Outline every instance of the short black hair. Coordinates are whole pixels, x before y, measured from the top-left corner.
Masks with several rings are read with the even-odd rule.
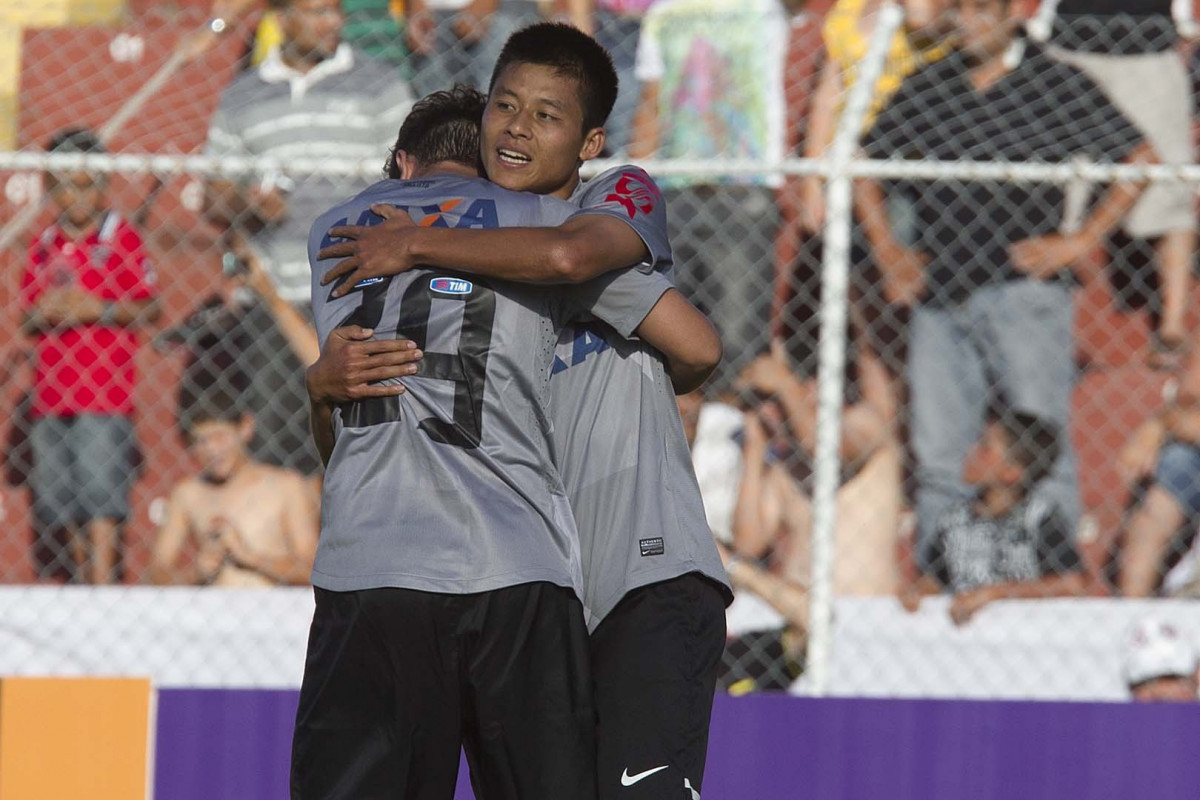
[[[97,135],[88,128],[68,128],[56,132],[48,141],[45,148],[47,152],[76,153],[107,153],[106,149]]]
[[[580,86],[584,131],[602,127],[608,119],[616,100],[619,81],[611,56],[595,39],[569,24],[548,22],[534,24],[521,29],[511,35],[500,53],[489,84],[489,94],[494,87],[499,75],[511,64],[533,64],[554,68],[558,73],[576,79]]]
[[[399,179],[401,174],[397,158],[398,151],[404,150],[419,163],[427,166],[442,162],[453,162],[479,169],[480,129],[486,98],[482,93],[466,85],[456,84],[451,90],[434,92],[416,103],[401,126],[384,168],[385,177]]]
[[[1031,491],[1051,473],[1061,453],[1060,431],[1058,425],[1030,413],[1014,410],[1000,410],[992,414],[992,423],[998,426],[1006,441],[1007,457],[1020,466],[1023,471],[1022,487],[1027,491]]]

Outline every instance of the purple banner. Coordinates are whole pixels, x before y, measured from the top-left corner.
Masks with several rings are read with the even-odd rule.
[[[736,699],[717,697],[703,794],[719,800],[879,800],[1058,800],[1062,798],[1192,800],[1200,795],[1200,759],[1194,755],[1200,739],[1200,704],[1181,706],[1117,704],[811,699],[759,695]],[[278,800],[287,796],[288,753],[296,705],[295,691],[160,690],[155,785],[158,800],[210,800],[215,797],[236,797],[240,800]],[[455,800],[472,800],[464,772]]]

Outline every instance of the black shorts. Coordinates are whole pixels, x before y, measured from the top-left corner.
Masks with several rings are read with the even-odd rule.
[[[545,583],[531,583],[478,594],[454,595],[393,588],[334,593],[316,588],[316,609],[310,635],[292,750],[291,789],[292,800],[450,800],[454,794],[461,748],[466,750],[477,800],[557,800],[595,797],[595,716],[592,702],[586,632],[581,605],[571,590]]]
[[[716,679],[725,642],[725,597],[716,584],[698,573],[689,574],[631,591],[597,628],[590,639],[597,719],[599,800],[696,800],[700,795]]]

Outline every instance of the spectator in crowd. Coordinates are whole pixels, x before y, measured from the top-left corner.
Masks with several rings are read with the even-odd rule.
[[[889,301],[913,306],[908,365],[912,445],[916,462],[918,529],[916,558],[923,571],[931,569],[929,554],[940,513],[969,496],[962,477],[964,458],[981,430],[989,402],[995,398],[1044,418],[1067,431],[1074,371],[1073,306],[1069,268],[1093,250],[1135,202],[1142,187],[1122,182],[1109,189],[1077,231],[1062,233],[1063,191],[1055,184],[971,181],[942,181],[901,185],[914,204],[920,237],[913,248],[899,242],[890,226],[878,184],[864,180],[857,185],[860,210]],[[960,50],[918,71],[904,82],[864,140],[865,153],[875,158],[1027,162],[1064,162],[1083,154],[1096,161],[1152,162],[1153,150],[1083,72],[1048,57],[1041,49],[1015,36],[1022,23],[1010,0],[957,0]],[[1073,448],[1064,436],[1059,460],[1042,490],[1063,510],[1072,537],[1079,507]]]
[[[556,10],[568,16],[572,24],[597,39],[611,55],[620,82],[617,100],[606,124],[606,150],[614,154],[624,154],[628,146],[633,117],[639,98],[638,84],[635,74],[635,62],[642,21],[647,11],[656,0],[556,0]]]
[[[256,69],[240,74],[223,94],[209,131],[207,153],[214,156],[240,156],[369,158],[392,139],[412,102],[411,92],[393,69],[370,59],[340,40],[344,17],[336,0],[286,0],[279,13],[283,40]],[[236,248],[244,241],[262,263],[284,300],[298,305],[307,302],[310,278],[306,250],[308,230],[316,216],[336,201],[362,188],[359,180],[313,176],[294,186],[287,176],[269,175],[253,183],[214,179],[207,186],[205,211],[212,222],[230,231]],[[266,460],[311,472],[320,465],[307,439],[303,369],[293,357],[269,309],[256,304],[247,310],[245,326],[255,334],[239,368],[251,377],[251,393],[260,431],[255,453]]]
[[[822,34],[826,57],[813,100],[805,142],[804,156],[808,158],[822,158],[832,143],[846,96],[857,80],[858,65],[866,53],[883,0],[838,0],[825,18]],[[893,36],[882,74],[873,94],[862,130],[869,130],[878,114],[888,103],[907,77],[920,68],[946,56],[951,51],[945,40],[944,24],[947,0],[905,0],[905,26]],[[817,233],[824,227],[824,186],[821,176],[809,176],[804,179],[801,223],[806,232]]]
[[[635,73],[642,86],[628,154],[634,158],[682,158],[720,163],[723,159],[752,159],[770,162],[782,159],[784,138],[783,69],[788,33],[783,7],[775,0],[662,0],[651,6],[643,19]],[[735,375],[767,345],[774,270],[774,245],[780,218],[774,194],[781,182],[765,175],[726,178],[717,173],[661,180],[670,215],[669,225],[681,291],[707,313],[721,333],[727,355],[712,384],[718,392],[729,388]]]
[[[998,600],[1080,595],[1085,587],[1081,563],[1068,522],[1059,509],[1033,491],[1049,474],[1060,453],[1060,436],[1055,425],[1025,412],[1005,410],[987,424],[964,466],[964,480],[979,489],[976,497],[945,509],[937,522],[931,557],[934,569],[904,590],[902,603],[914,612],[923,596],[947,592],[954,594],[950,612],[955,624],[964,625],[985,606]]]
[[[413,55],[413,86],[416,96],[423,97],[458,83],[484,85],[482,48],[487,27],[500,4],[500,0],[409,0],[407,10],[406,40]]]
[[[742,451],[740,440],[743,424],[743,413],[724,398],[709,400],[704,388],[687,394],[677,396],[677,403],[692,456],[692,461],[700,489],[708,524],[717,542],[729,548],[733,542],[733,516],[736,505],[742,470]]]
[[[456,83],[468,83],[484,90],[489,85],[492,68],[509,36],[517,30],[542,20],[541,0],[408,0],[406,37],[414,58],[413,86],[418,97],[447,88]]]
[[[214,386],[189,399],[180,421],[189,449],[199,466],[199,473],[178,483],[171,492],[164,521],[155,541],[149,575],[156,584],[189,584],[251,587],[308,583],[318,538],[318,495],[313,483],[297,472],[256,462],[247,449],[253,434],[254,419],[239,407],[234,379],[226,387]],[[192,565],[179,563],[189,540],[196,550]]]
[[[804,157],[821,159],[831,146],[846,97],[857,80],[858,64],[866,53],[883,2],[879,0],[839,0],[824,20],[822,35],[826,57],[814,95],[804,143]],[[945,57],[952,51],[947,41],[948,0],[906,0],[904,26],[894,34],[880,80],[875,87],[862,130],[869,131],[876,117],[907,77],[921,67]],[[868,245],[860,227],[855,229],[852,241],[853,312],[872,350],[877,352],[892,375],[901,375],[906,357],[908,310],[893,305],[883,296],[878,268],[871,261]],[[822,254],[821,232],[825,223],[824,179],[819,176],[807,176],[801,182],[798,221],[801,230],[810,236],[799,253],[802,259],[819,264]],[[897,239],[910,245],[916,235],[911,205],[901,193],[889,193],[887,214]],[[795,291],[778,293],[796,302]],[[793,287],[797,279],[789,274]],[[903,384],[897,377],[897,390]]]
[[[1193,558],[1185,556],[1179,572],[1167,571],[1195,537],[1200,521],[1200,352],[1193,347],[1184,369],[1165,385],[1163,406],[1143,422],[1128,439],[1117,460],[1118,473],[1135,498],[1120,548],[1118,587],[1122,595],[1129,597],[1149,597],[1162,585],[1166,593],[1177,593],[1190,583],[1188,576]],[[1172,545],[1178,545],[1178,552],[1172,553]],[[1174,577],[1164,583],[1164,574]]]
[[[1125,639],[1122,656],[1123,674],[1133,700],[1144,702],[1197,702],[1200,688],[1200,663],[1195,646],[1190,642],[1171,624],[1157,618],[1145,618],[1137,622],[1130,630]]]
[[[769,355],[760,356],[745,369],[739,382],[747,394],[767,401],[746,415],[741,482],[733,526],[735,552],[750,558],[761,558],[771,552],[783,577],[806,587],[811,579],[812,510],[811,493],[817,432],[817,355],[819,335],[818,313],[822,295],[818,273],[803,275],[799,294],[804,300],[786,345],[776,344]],[[838,492],[834,592],[840,595],[893,595],[900,586],[897,544],[903,500],[901,451],[893,425],[896,403],[891,381],[876,354],[860,339],[847,358],[840,450],[841,478]]]
[[[94,584],[107,584],[120,579],[119,531],[128,514],[136,447],[134,425],[135,356],[139,345],[138,328],[158,318],[157,286],[139,233],[108,205],[106,176],[77,171],[46,175],[47,191],[58,219],[32,240],[21,290],[22,330],[35,338],[35,370],[31,436],[33,513],[42,526],[69,529],[79,577]],[[46,147],[54,153],[101,153],[105,150],[94,133],[80,128],[58,132]]]
[[[756,691],[786,691],[801,674],[809,609],[807,589],[735,555],[728,549],[732,541],[731,520],[738,490],[741,455],[736,439],[740,434],[741,413],[724,402],[706,402],[702,389],[676,397],[685,433],[692,452],[706,513],[736,597],[726,612],[727,638],[717,685],[729,694],[740,695]]]
[[[721,548],[724,564],[734,592],[734,601],[726,610],[727,637],[718,678],[718,686],[729,694],[738,696],[758,691],[787,691],[802,674],[809,617],[808,593],[807,588],[770,572],[759,565],[733,555],[727,548]]]
[[[1163,162],[1172,165],[1187,165],[1194,161],[1192,95],[1184,63],[1176,47],[1182,34],[1195,36],[1192,3],[1169,0],[1043,0],[1029,27],[1034,38],[1050,38],[1049,54],[1087,73],[1119,111],[1135,124]],[[1142,273],[1136,255],[1147,245],[1158,256],[1158,299],[1152,308],[1157,328],[1152,339],[1152,363],[1159,365],[1179,362],[1186,342],[1185,311],[1190,292],[1191,268],[1196,248],[1196,225],[1192,187],[1183,183],[1157,183],[1148,187],[1112,237],[1112,271],[1122,276],[1121,283],[1152,283],[1130,273]]]

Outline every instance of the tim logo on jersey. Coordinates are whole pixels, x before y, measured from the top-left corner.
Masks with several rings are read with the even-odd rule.
[[[649,214],[662,199],[661,192],[649,176],[640,169],[622,173],[614,187],[614,191],[606,196],[605,201],[619,203],[633,220],[638,213]]]

